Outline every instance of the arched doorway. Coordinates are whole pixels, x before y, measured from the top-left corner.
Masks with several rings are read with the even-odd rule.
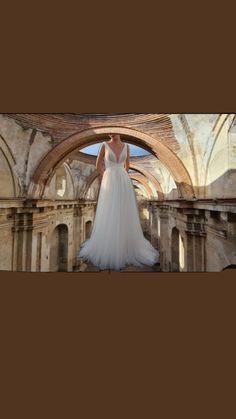
[[[179,235],[179,231],[175,226],[172,230],[171,241],[171,256],[172,254],[171,263],[171,271],[173,272],[177,272],[180,270],[179,253],[179,239],[180,239]]]
[[[230,265],[229,265],[223,268],[222,271],[234,269],[236,269],[236,264],[232,264]]]
[[[92,221],[90,220],[86,222],[85,225],[85,239],[88,239],[90,237],[92,226]]]
[[[59,224],[54,230],[51,237],[50,246],[50,271],[67,271],[68,269],[68,229],[67,225],[63,224]]]

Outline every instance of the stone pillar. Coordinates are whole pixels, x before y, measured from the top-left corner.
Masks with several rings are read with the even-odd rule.
[[[200,235],[196,235],[194,236],[195,240],[195,256],[194,260],[195,264],[195,271],[197,272],[201,272],[205,270],[204,255],[204,237]]]
[[[14,224],[12,228],[14,239],[13,249],[14,257],[13,270],[18,271],[31,271],[32,244],[32,213],[21,213],[19,214],[15,214]]]
[[[186,230],[187,238],[187,271],[198,272],[204,272],[205,270],[205,236],[206,236],[205,232],[201,231],[188,230],[187,232]]]
[[[167,272],[171,270],[170,267],[170,254],[169,231],[169,207],[166,205],[160,205],[158,210],[159,214],[160,224],[160,240],[159,244],[160,260],[160,267],[162,271]]]
[[[186,231],[187,239],[186,260],[187,270],[189,272],[193,272],[194,270],[194,237],[191,232],[192,231]]]
[[[187,246],[186,254],[187,256],[187,271],[198,272],[205,272],[205,239],[206,235],[205,228],[205,211],[200,211],[192,209],[189,209],[185,211],[187,216],[186,224]]]
[[[12,271],[17,271],[18,265],[18,237],[19,239],[18,229],[17,227],[13,227],[12,229],[13,237],[13,256],[12,267]]]
[[[153,230],[154,230],[153,209],[152,203],[150,203],[150,205],[149,203],[147,207],[149,214],[149,227],[148,227],[149,229],[151,241],[152,245],[153,243]]]
[[[74,207],[73,222],[73,238],[74,248],[73,253],[74,251],[74,257],[72,261],[72,265],[74,269],[75,268],[78,266],[78,255],[80,247],[81,237],[81,209],[79,205],[76,205],[75,209]]]
[[[50,271],[49,266],[50,258],[49,260],[50,249],[48,245],[47,238],[45,234],[42,234],[41,243],[41,272],[46,272]]]
[[[158,209],[156,205],[154,204],[152,208],[152,221],[153,219],[152,228],[152,237],[153,241],[152,243],[154,247],[158,248],[159,246],[158,228]]]
[[[41,272],[41,264],[42,244],[42,232],[39,232],[37,231],[33,233],[32,238],[32,250],[31,267],[31,271],[34,272]]]

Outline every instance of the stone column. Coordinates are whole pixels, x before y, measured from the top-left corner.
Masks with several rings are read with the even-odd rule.
[[[41,270],[41,264],[42,244],[42,232],[34,231],[32,235],[32,248],[31,267],[31,271],[34,272],[40,272]]]
[[[203,226],[198,224],[198,227],[196,224],[198,223],[193,223],[190,229],[186,230],[187,238],[187,270],[194,272],[205,272],[205,237],[206,235],[202,228]]]
[[[19,214],[15,214],[14,224],[12,228],[14,239],[13,249],[14,257],[13,270],[18,271],[31,271],[32,244],[32,213],[21,213]]]
[[[169,224],[168,226],[169,218],[169,207],[166,205],[160,205],[158,210],[159,214],[160,224],[160,240],[159,244],[160,260],[160,267],[162,271],[166,272],[170,271],[170,247],[168,231],[169,231]]]
[[[74,257],[72,263],[73,268],[76,268],[78,265],[78,255],[80,247],[81,239],[81,227],[82,229],[81,222],[81,209],[79,205],[80,204],[76,205],[74,209],[73,220],[73,233],[72,231],[73,236],[74,250],[73,249]]]
[[[193,236],[191,231],[186,231],[187,241],[186,257],[187,261],[187,271],[189,272],[193,272],[194,270],[194,236]]]
[[[204,249],[205,241],[205,235],[195,235],[195,271],[199,272],[203,272],[205,269],[205,253]]]
[[[152,245],[156,248],[158,248],[158,210],[156,204],[155,206],[155,202],[152,202],[150,207],[151,213],[151,220],[152,220],[150,228],[151,240]]]
[[[18,229],[17,227],[13,227],[12,229],[13,237],[13,256],[12,267],[12,271],[17,271],[18,265],[18,237],[19,239]]]

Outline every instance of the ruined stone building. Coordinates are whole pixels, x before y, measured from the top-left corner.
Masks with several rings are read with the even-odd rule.
[[[84,147],[107,140],[110,133],[120,133],[122,141],[146,150],[145,154],[138,156],[131,155],[129,173],[136,191],[144,234],[160,252],[160,271],[221,271],[236,264],[236,114],[131,114],[0,114],[0,270],[21,271],[74,271],[78,265],[77,255],[81,241],[88,237],[92,228],[101,179],[95,167],[96,156],[82,151]]]

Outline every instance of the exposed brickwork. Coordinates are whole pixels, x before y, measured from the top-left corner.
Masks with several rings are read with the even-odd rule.
[[[159,114],[153,113],[155,114],[6,114],[10,117],[15,119],[18,123],[27,128],[35,128],[47,134],[52,135],[56,144],[68,137],[83,130],[93,128],[104,126],[126,126],[124,127],[135,129],[151,136],[155,139],[158,139],[175,152],[179,150],[179,145],[175,137],[170,118],[168,114]]]
[[[129,136],[129,142],[139,146],[144,147],[158,157],[169,170],[175,181],[181,197],[192,198],[194,193],[191,179],[186,169],[181,161],[172,150],[171,150],[160,141],[138,131],[120,127],[113,127],[111,126],[86,130],[68,138],[56,146],[43,158],[35,172],[29,191],[29,194],[33,196],[41,196],[44,186],[53,170],[57,167],[76,149],[80,147],[98,142],[98,138],[104,138],[104,135],[111,133],[117,133]]]
[[[139,173],[132,173],[131,172],[130,177],[132,180],[136,180],[139,184],[140,182],[144,187],[148,195],[148,196],[150,200],[153,196],[153,194],[152,190],[149,185],[148,186],[147,180],[144,176]]]
[[[156,177],[152,175],[149,171],[144,168],[141,165],[137,164],[131,162],[130,167],[130,168],[135,170],[140,173],[141,173],[153,184],[156,189],[157,193],[158,191],[158,196],[159,200],[163,200],[164,199],[164,195],[163,190],[160,183],[159,182],[156,178]]]

